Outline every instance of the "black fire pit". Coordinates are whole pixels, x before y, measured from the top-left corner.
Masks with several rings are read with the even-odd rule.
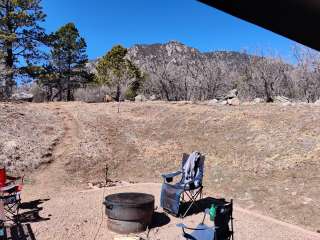
[[[154,196],[148,194],[140,193],[134,193],[130,192],[126,193],[113,194],[106,197],[104,204],[106,208],[106,214],[108,217],[108,227],[110,230],[121,234],[136,233],[145,231],[147,227],[151,224],[153,212],[154,212]]]

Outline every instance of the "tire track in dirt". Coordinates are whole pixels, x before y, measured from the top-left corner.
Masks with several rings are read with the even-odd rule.
[[[48,109],[59,115],[63,124],[64,133],[63,134],[56,145],[54,146],[53,153],[53,161],[46,165],[41,167],[34,173],[34,177],[31,178],[32,184],[30,187],[32,191],[32,195],[45,195],[48,197],[62,191],[66,191],[67,189],[72,188],[71,180],[69,175],[66,170],[66,166],[68,163],[68,157],[76,147],[79,142],[79,126],[78,122],[74,119],[68,109],[61,104],[50,104]]]

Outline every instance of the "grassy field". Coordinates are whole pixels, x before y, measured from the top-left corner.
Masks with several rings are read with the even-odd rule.
[[[62,166],[72,180],[70,184],[80,185],[89,182],[104,181],[106,164],[109,170],[108,177],[114,180],[140,182],[161,182],[160,174],[168,171],[175,170],[179,167],[182,153],[196,150],[206,153],[205,174],[205,191],[212,196],[219,197],[234,198],[239,205],[285,221],[307,227],[312,230],[318,230],[320,225],[319,157],[320,153],[320,107],[313,105],[303,105],[285,106],[278,104],[267,104],[245,105],[235,107],[218,105],[210,106],[196,104],[155,102],[137,103],[123,103],[120,107],[120,113],[117,113],[117,104],[113,103],[89,104],[74,102],[70,103],[24,104],[1,104],[0,148],[3,159],[10,159],[12,168],[19,171],[23,168],[30,172],[41,163],[51,162],[55,165],[55,159],[59,153],[64,160]],[[10,156],[11,146],[21,157]],[[40,167],[33,175],[42,172]]]

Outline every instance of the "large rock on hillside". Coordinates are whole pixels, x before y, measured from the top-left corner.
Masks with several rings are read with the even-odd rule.
[[[214,105],[218,104],[218,100],[216,99],[212,99],[208,101],[207,104],[210,105]]]
[[[238,90],[237,89],[233,89],[229,91],[224,97],[224,99],[227,99],[225,100],[229,99],[236,98],[238,94]]]
[[[290,103],[290,99],[286,97],[282,96],[278,96],[274,97],[273,101],[276,103]]]
[[[256,98],[252,101],[255,103],[263,103],[264,101],[264,99],[260,98]]]
[[[155,101],[160,99],[155,95],[153,95],[149,97],[150,102],[151,101]]]
[[[20,101],[25,101],[32,102],[33,98],[34,98],[33,94],[22,92],[18,92],[20,93],[16,93],[11,96],[12,101],[13,100]]]
[[[137,95],[135,98],[135,102],[142,102],[146,101],[146,97],[143,95]]]
[[[240,98],[235,97],[235,98],[228,99],[227,102],[229,105],[234,106],[239,106],[241,103],[239,99]]]
[[[313,103],[316,105],[320,105],[320,99],[319,99]]]
[[[109,95],[106,95],[104,101],[107,102],[113,102],[113,98]]]

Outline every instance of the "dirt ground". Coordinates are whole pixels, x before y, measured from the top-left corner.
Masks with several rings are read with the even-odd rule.
[[[160,173],[176,170],[179,166],[182,153],[196,150],[206,153],[205,190],[207,195],[218,197],[233,198],[238,206],[247,211],[252,211],[303,227],[312,231],[320,230],[320,193],[319,189],[320,177],[319,173],[320,137],[320,106],[300,104],[293,106],[285,106],[273,104],[242,105],[237,107],[225,106],[208,106],[196,104],[155,102],[139,103],[123,103],[120,107],[120,113],[117,113],[118,104],[112,103],[90,104],[75,102],[71,103],[27,104],[0,104],[1,133],[0,154],[7,158],[9,141],[15,141],[15,148],[18,152],[35,147],[35,153],[23,155],[23,160],[18,159],[26,169],[26,195],[28,199],[44,198],[53,199],[42,204],[53,209],[56,201],[69,202],[69,195],[77,195],[78,191],[88,188],[88,183],[104,182],[107,164],[109,179],[130,182],[160,182]],[[49,239],[44,236],[38,239]],[[33,159],[38,163],[33,165]],[[32,168],[37,168],[31,174]]]
[[[95,239],[104,240],[110,240],[119,235],[107,230],[107,219],[104,213],[105,210],[102,202],[105,195],[121,192],[142,192],[152,194],[156,197],[155,205],[159,207],[159,202],[160,184],[148,183],[143,184],[136,184],[120,187],[116,187],[105,189],[98,189],[79,191],[65,191],[60,193],[49,199],[45,199],[35,195],[27,190],[25,194],[25,200],[32,202],[36,199],[43,199],[34,202],[39,203],[38,208],[43,208],[40,215],[42,218],[32,224],[32,229],[37,240],[67,239],[72,240],[91,240]],[[272,239],[283,240],[320,240],[320,234],[307,231],[301,228],[272,219],[241,208],[236,207],[234,213],[234,237],[238,240],[268,240]],[[179,222],[191,227],[196,227],[202,220],[204,214],[191,215],[184,219],[176,218],[164,214],[160,208],[157,208],[154,219],[156,220],[149,233],[133,234],[133,236],[139,236],[144,239],[153,240],[183,240],[181,229],[176,226]],[[205,223],[209,226],[213,226],[208,217]]]

